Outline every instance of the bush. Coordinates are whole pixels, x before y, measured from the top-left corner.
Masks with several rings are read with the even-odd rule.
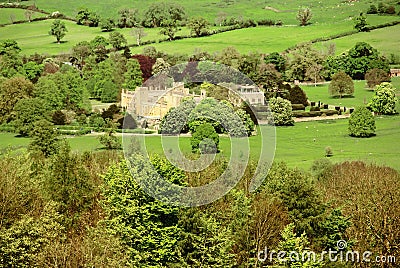
[[[328,178],[332,169],[333,165],[331,161],[330,160],[326,158],[322,158],[322,159],[315,160],[312,165],[310,170],[313,176],[318,180],[323,180]]]
[[[211,124],[207,123],[204,123],[196,128],[194,132],[193,134],[192,132],[191,143],[192,151],[196,153],[199,149],[201,153],[207,154],[214,153],[218,152],[219,144],[219,137],[214,128]]]
[[[374,69],[368,70],[365,75],[365,78],[367,82],[367,84],[369,88],[373,88],[378,85],[379,85],[384,82],[390,82],[391,80],[391,79],[388,73],[381,69],[375,68]]]
[[[296,85],[297,86],[291,87],[289,89],[289,98],[288,96],[289,101],[293,104],[303,104],[306,108],[308,105],[308,99],[305,92],[298,86]]]
[[[292,105],[292,110],[294,111],[298,111],[303,110],[303,111],[305,110],[305,106],[302,104],[292,104],[291,107]]]
[[[374,135],[376,127],[375,124],[375,119],[371,112],[367,108],[362,106],[363,107],[358,107],[351,115],[349,121],[348,129],[349,133],[350,136],[359,137],[369,137],[373,135]]]
[[[272,114],[273,118],[269,118],[271,123],[273,119],[273,123],[278,126],[289,125],[293,125],[294,123],[291,104],[290,101],[286,100],[282,98],[278,97],[279,98],[271,98],[269,101],[269,107]]]
[[[377,7],[374,5],[370,5],[369,10],[368,8],[367,14],[377,14],[378,12]]]
[[[348,75],[343,71],[340,71],[333,75],[331,83],[329,85],[329,92],[331,96],[340,96],[341,99],[343,95],[353,95],[354,93],[354,83],[351,77]]]
[[[326,146],[328,147],[325,147],[325,155],[326,157],[330,157],[333,156],[333,151],[331,147],[330,146]]]
[[[67,120],[66,116],[63,111],[57,110],[59,111],[55,111],[52,116],[52,122],[56,125],[65,125]]]
[[[311,113],[313,111],[320,111],[320,108],[318,107],[311,107],[310,109]]]
[[[378,86],[376,87],[374,95],[371,100],[368,104],[368,108],[369,108],[374,112],[380,114],[395,114],[396,112],[396,103],[398,99],[397,98],[395,93],[395,89],[392,84],[387,82],[383,82]]]

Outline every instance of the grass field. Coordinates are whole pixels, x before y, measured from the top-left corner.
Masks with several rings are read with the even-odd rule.
[[[297,123],[292,127],[276,127],[276,134],[277,139],[276,148],[275,161],[285,161],[291,166],[307,169],[311,166],[314,160],[324,157],[325,147],[329,146],[333,149],[334,155],[331,160],[335,162],[347,160],[362,160],[375,162],[379,164],[384,164],[400,170],[400,163],[398,160],[398,153],[396,150],[400,145],[400,137],[398,131],[400,127],[400,116],[385,116],[376,118],[377,131],[375,137],[365,139],[348,137],[347,133],[348,119],[343,119],[337,120],[315,121]],[[78,151],[84,151],[101,150],[102,146],[95,136],[80,136],[82,137],[67,138],[73,150]],[[6,133],[0,133],[0,147],[2,152],[8,147],[17,148],[26,147],[29,142],[28,138],[16,138],[14,134]],[[146,136],[147,149],[149,153],[163,154],[163,150],[161,145],[160,136]],[[251,158],[257,161],[260,148],[260,136],[254,136],[249,139]],[[220,147],[223,155],[229,157],[230,153],[230,142],[228,137],[221,137],[220,142]],[[180,144],[182,151],[188,153],[190,152],[190,137],[180,137]]]
[[[317,38],[326,37],[353,30],[353,21],[348,20],[333,24],[315,24],[305,27],[295,26],[273,27],[261,27],[242,29],[205,37],[179,40],[149,45],[154,47],[158,50],[173,54],[177,52],[187,54],[193,53],[195,48],[200,48],[204,51],[213,52],[220,51],[229,46],[234,46],[239,52],[244,53],[255,51],[266,53],[277,51],[280,52],[301,42],[307,42]],[[376,18],[375,22],[370,25],[380,24],[397,19],[394,17],[387,17],[381,16]],[[141,53],[144,47],[136,47],[131,49],[133,53]],[[355,43],[349,43],[341,52],[354,46]],[[395,39],[392,43],[400,45],[400,39]],[[385,52],[385,42],[380,46]],[[386,38],[390,38],[391,34],[387,31]],[[389,50],[393,51],[393,46],[391,43]],[[368,41],[367,37],[364,41]]]
[[[355,107],[366,104],[372,98],[373,94],[373,90],[369,90],[366,86],[366,82],[364,81],[354,81],[355,87],[354,97],[334,98],[329,95],[328,89],[329,85],[328,84],[324,85],[312,86],[314,85],[306,86],[300,86],[306,93],[309,100],[317,102],[320,101],[323,103],[338,106]],[[400,77],[392,78],[392,83],[397,89],[397,94],[400,94]]]
[[[358,33],[354,35],[343,37],[327,42],[322,42],[315,44],[315,47],[323,49],[326,45],[326,43],[336,43],[336,53],[339,54],[353,47],[356,42],[366,42],[370,44],[381,52],[381,54],[388,56],[392,53],[398,56],[400,45],[400,25],[395,25],[397,26],[393,26],[374,30],[375,31]]]
[[[10,8],[0,8],[0,24],[3,24],[12,23],[11,17],[13,17],[13,21],[27,20],[27,18],[25,16],[25,11],[24,9]],[[37,18],[46,17],[47,15],[41,13],[35,12],[34,12],[32,16],[32,19]]]
[[[201,1],[187,0],[175,1],[184,7],[188,17],[201,15],[213,23],[214,23],[218,13],[222,12],[229,16],[258,19],[268,19],[281,20],[286,24],[297,24],[296,15],[299,8],[310,7],[314,15],[312,21],[315,23],[333,23],[357,15],[362,11],[366,11],[371,2],[380,2],[367,0],[353,1],[330,0],[322,1],[317,0],[299,1],[287,1],[271,0],[267,1],[253,0],[242,1],[230,0],[205,0]],[[69,16],[75,17],[78,10],[82,7],[86,7],[97,12],[100,16],[111,17],[117,17],[119,9],[126,8],[135,8],[139,10],[140,17],[142,16],[147,8],[156,1],[125,0],[115,1],[99,1],[89,0],[84,2],[77,0],[64,1],[58,0],[49,1],[47,0],[36,0],[32,1],[24,2],[30,4],[34,3],[40,8],[50,12],[59,11]]]

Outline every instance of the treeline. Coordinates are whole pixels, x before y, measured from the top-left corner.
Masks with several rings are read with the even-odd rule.
[[[66,143],[61,142],[56,152],[46,158],[34,151],[17,155],[10,153],[3,154],[0,158],[0,204],[2,208],[0,216],[0,267],[213,267],[261,267],[268,265],[275,267],[349,267],[352,263],[339,262],[341,253],[350,250],[362,252],[372,251],[371,260],[380,255],[395,256],[399,254],[399,185],[399,173],[393,169],[359,162],[331,163],[326,159],[316,161],[308,172],[287,167],[284,163],[274,164],[261,187],[254,194],[247,191],[256,163],[250,165],[238,186],[223,198],[209,205],[196,208],[181,208],[167,205],[147,195],[135,181],[148,177],[154,168],[168,180],[179,185],[201,185],[211,181],[224,171],[228,160],[220,159],[199,174],[183,172],[159,156],[152,156],[150,162],[142,154],[132,153],[127,160],[119,160],[120,156],[113,151],[105,151],[94,153],[72,153]],[[289,261],[288,257],[280,260],[264,255],[266,247],[270,251],[296,251],[300,255],[309,250],[317,252],[332,250],[338,262],[319,261],[320,257],[309,261]],[[337,248],[339,239],[347,242],[347,248]],[[384,267],[395,267],[395,263],[386,263]]]

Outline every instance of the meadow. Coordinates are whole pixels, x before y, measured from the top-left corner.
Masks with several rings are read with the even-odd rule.
[[[360,10],[367,10],[371,2],[370,0],[354,1],[343,1],[329,0],[325,1],[309,0],[305,3],[301,3],[297,1],[287,1],[283,2],[278,0],[261,1],[257,0],[238,1],[232,0],[207,0],[201,1],[185,0],[175,1],[184,7],[188,17],[198,16],[202,16],[213,23],[217,17],[219,13],[223,12],[227,16],[250,18],[257,20],[264,19],[282,20],[286,24],[297,24],[296,17],[297,11],[301,8],[307,7],[311,8],[314,15],[312,21],[315,23],[334,23],[351,17],[360,13]],[[113,1],[97,1],[89,0],[84,2],[77,0],[64,1],[58,0],[49,1],[45,0],[36,0],[23,3],[34,4],[40,8],[50,12],[59,11],[74,18],[80,8],[86,7],[104,17],[112,17],[117,18],[119,9],[126,8],[137,8],[141,17],[145,11],[154,1],[127,0]]]
[[[390,166],[400,171],[400,163],[398,160],[398,152],[394,149],[400,147],[400,141],[398,131],[400,127],[400,116],[384,116],[376,117],[376,136],[369,138],[355,138],[348,136],[347,131],[348,123],[348,119],[327,120],[304,122],[300,122],[291,127],[276,127],[276,144],[275,161],[283,161],[287,162],[289,166],[304,169],[310,168],[313,162],[318,159],[325,157],[325,147],[330,146],[333,151],[333,157],[329,158],[334,162],[338,162],[348,160],[362,160]],[[91,151],[104,150],[96,137],[88,135],[87,136],[73,137],[67,138],[73,151]],[[6,152],[7,148],[14,149],[19,149],[26,148],[29,143],[29,138],[16,137],[14,133],[0,133],[0,147],[2,152]],[[145,138],[148,154],[156,154],[163,155],[160,136],[149,135]],[[260,152],[260,135],[249,137],[251,160],[258,161],[258,157]],[[229,157],[231,151],[230,144],[230,138],[221,136],[220,141],[221,155]],[[188,154],[190,153],[190,137],[182,136],[179,141],[182,152]]]
[[[27,12],[23,9],[11,8],[1,8],[0,11],[0,24],[6,24],[11,23],[14,21],[28,20],[25,16],[25,12]],[[46,17],[47,15],[38,12],[34,12],[31,17],[32,19]]]

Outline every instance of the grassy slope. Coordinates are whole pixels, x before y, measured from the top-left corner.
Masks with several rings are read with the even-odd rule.
[[[4,8],[0,9],[0,24],[12,23],[11,22],[10,16],[12,15],[16,16],[15,17],[14,21],[27,20],[27,19],[25,16],[25,10],[21,9],[11,8]],[[46,17],[46,15],[41,13],[35,12],[34,12],[32,16],[32,19],[37,18]]]
[[[353,46],[357,42],[367,42],[380,51],[384,55],[388,56],[392,53],[397,55],[399,54],[400,40],[400,25],[395,25],[397,26],[388,27],[368,32],[359,33],[351,36],[342,37],[328,42],[323,42],[316,44],[316,47],[322,48],[327,43],[336,43],[336,49],[337,55],[347,50]]]
[[[298,9],[304,7],[310,7],[314,13],[313,22],[319,22],[323,21],[329,23],[353,16],[362,10],[366,10],[370,3],[370,0],[364,0],[348,3],[347,1],[333,0],[320,1],[318,0],[296,1],[289,1],[271,0],[267,1],[251,0],[242,1],[236,0],[227,1],[225,0],[205,0],[201,1],[186,0],[175,1],[185,8],[188,17],[199,15],[203,16],[213,23],[219,12],[223,12],[230,16],[258,19],[281,19],[286,24],[297,24],[295,17]],[[80,7],[86,7],[97,12],[100,16],[111,17],[117,17],[119,9],[126,8],[138,8],[141,17],[149,6],[156,1],[127,0],[111,1],[100,1],[88,0],[83,2],[78,0],[72,0],[68,1],[56,0],[51,1],[45,0],[34,0],[26,3],[35,3],[38,7],[50,12],[55,11],[59,11],[71,16],[75,16]],[[265,9],[266,5],[273,8],[280,12],[272,10]]]
[[[278,51],[282,51],[301,42],[306,42],[316,38],[325,37],[353,30],[353,21],[346,20],[338,22],[333,25],[329,24],[315,24],[305,27],[294,26],[278,27],[262,27],[243,29],[206,37],[180,40],[169,42],[165,42],[158,44],[150,44],[159,50],[171,53],[184,53],[189,54],[193,52],[195,48],[200,48],[205,51],[211,52],[220,51],[229,46],[233,46],[238,49],[241,53],[247,53],[251,51],[257,51],[267,53]],[[373,25],[381,24],[390,21],[396,20],[396,17],[382,17],[375,17]],[[376,38],[382,41],[389,39],[392,35],[389,30],[381,34]],[[393,51],[393,44],[400,44],[400,39],[393,39],[387,51]],[[366,42],[374,33],[374,31],[365,36],[355,37]],[[133,48],[132,52],[137,53],[141,53],[143,48]],[[354,43],[348,43],[345,48],[341,52],[354,46]],[[380,47],[383,51],[386,51],[386,46],[384,41]],[[353,36],[358,36],[359,34],[349,37],[350,40]]]

